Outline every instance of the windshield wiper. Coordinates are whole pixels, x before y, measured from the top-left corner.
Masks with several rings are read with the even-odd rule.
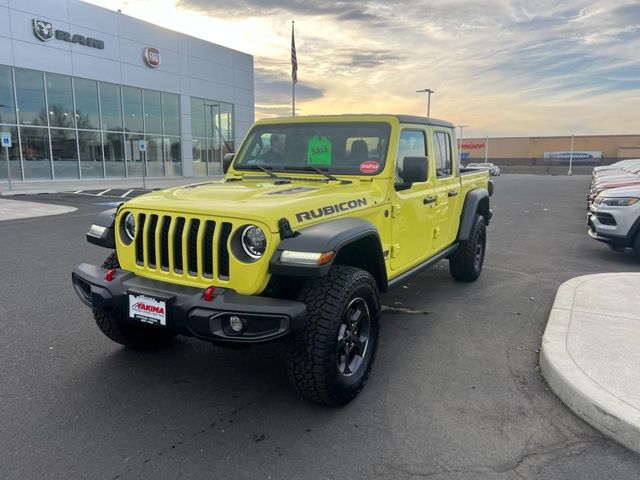
[[[284,168],[285,170],[306,171],[313,171],[320,174],[324,176],[328,179],[332,181],[338,181],[342,184],[349,184],[353,182],[349,180],[343,180],[339,179],[327,172],[322,170],[315,166],[310,165],[308,166],[299,166],[295,167],[291,166],[285,166]]]
[[[272,170],[261,165],[243,165],[241,169],[258,169],[262,171],[267,174],[271,178],[276,179],[278,184],[287,183],[291,183],[291,179],[281,177],[275,174]]]

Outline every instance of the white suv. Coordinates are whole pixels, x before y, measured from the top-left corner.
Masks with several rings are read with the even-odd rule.
[[[626,187],[616,188],[602,191],[595,199],[591,205],[587,216],[588,232],[592,238],[609,244],[614,250],[623,251],[627,248],[633,248],[637,258],[640,259],[640,186],[636,185]]]

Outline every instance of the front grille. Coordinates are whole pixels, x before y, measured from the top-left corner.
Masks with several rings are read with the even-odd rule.
[[[226,281],[230,280],[228,241],[234,226],[228,222],[221,222],[219,232],[217,232],[217,222],[212,220],[160,214],[146,214],[142,213],[137,215],[137,229],[134,244],[136,264],[140,267],[166,272],[195,280],[216,279]]]

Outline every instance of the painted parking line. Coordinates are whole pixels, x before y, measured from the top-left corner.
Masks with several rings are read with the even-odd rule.
[[[110,188],[112,189],[100,190],[79,190],[71,192],[65,192],[72,194],[90,196],[108,198],[120,198],[124,199],[131,198],[147,193],[152,190],[134,189],[124,189]]]

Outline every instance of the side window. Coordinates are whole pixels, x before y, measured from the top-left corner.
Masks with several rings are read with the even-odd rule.
[[[424,132],[419,130],[403,130],[401,133],[400,138],[396,166],[396,176],[399,180],[403,178],[403,170],[404,158],[408,156],[427,156],[426,141]]]
[[[450,176],[452,173],[452,160],[451,139],[449,134],[445,132],[435,132],[434,137],[434,148],[437,177],[441,178]]]

